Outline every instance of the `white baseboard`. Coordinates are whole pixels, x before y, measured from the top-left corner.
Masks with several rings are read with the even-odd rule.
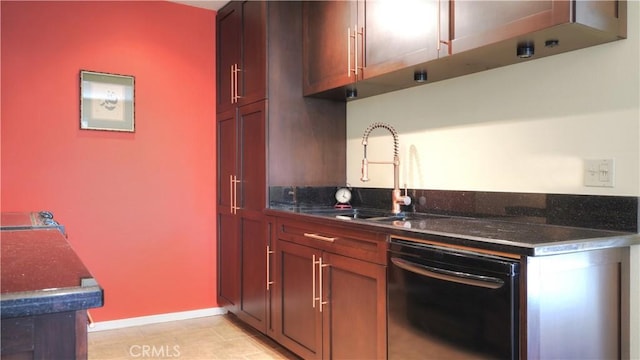
[[[223,308],[206,308],[208,309],[203,309],[188,311],[163,314],[154,315],[123,319],[99,322],[95,322],[90,326],[88,327],[88,331],[91,332],[117,329],[121,328],[173,321],[182,320],[226,314],[228,312]]]

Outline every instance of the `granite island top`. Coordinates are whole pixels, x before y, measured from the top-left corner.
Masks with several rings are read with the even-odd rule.
[[[72,248],[63,234],[56,228],[40,229],[2,230],[0,234],[1,239],[0,300],[0,310],[1,318],[9,318],[79,310],[103,306],[103,291]]]
[[[434,240],[481,249],[507,252],[520,255],[531,256],[549,255],[640,244],[640,234],[636,233],[533,223],[504,221],[498,219],[424,214],[401,214],[397,217],[389,216],[383,218],[369,219],[346,216],[355,211],[367,211],[364,209],[336,210],[329,207],[273,206],[266,212],[271,215],[301,216],[323,222],[330,221],[334,224],[349,224],[364,229],[368,229],[387,233],[388,235],[427,240]]]

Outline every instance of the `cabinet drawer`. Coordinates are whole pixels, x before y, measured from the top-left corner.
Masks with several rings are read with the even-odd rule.
[[[325,251],[379,264],[385,265],[386,261],[386,252],[387,246],[385,234],[372,231],[362,230],[355,230],[349,227],[337,225],[333,225],[283,218],[279,218],[277,224],[277,233],[278,239],[289,241],[319,249]]]

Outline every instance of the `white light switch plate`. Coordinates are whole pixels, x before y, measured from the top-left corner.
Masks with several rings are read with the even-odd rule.
[[[614,159],[584,159],[584,185],[594,187],[614,187]]]

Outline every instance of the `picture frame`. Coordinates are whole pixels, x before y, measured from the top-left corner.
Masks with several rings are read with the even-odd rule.
[[[135,80],[133,76],[99,72],[84,70],[80,70],[80,129],[91,130],[100,130],[130,132],[135,132],[134,108]]]

